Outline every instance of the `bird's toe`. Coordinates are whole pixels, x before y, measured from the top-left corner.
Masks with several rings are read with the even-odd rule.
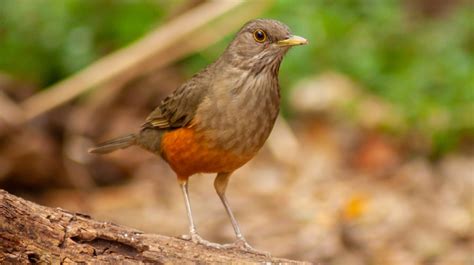
[[[180,236],[180,238],[185,240],[190,241],[194,243],[203,245],[209,247],[218,249],[222,249],[223,247],[223,245],[205,240],[200,235],[196,233],[193,233],[189,235],[184,235]]]
[[[243,251],[259,255],[263,255],[269,257],[271,257],[271,253],[253,248],[245,239],[238,239],[233,243],[224,245],[225,248],[236,248]]]

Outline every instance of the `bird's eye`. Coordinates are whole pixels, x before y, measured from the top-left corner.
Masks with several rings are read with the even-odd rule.
[[[255,41],[260,42],[258,43],[263,43],[267,38],[266,34],[263,30],[259,29],[258,29],[256,30],[255,30],[253,34]]]

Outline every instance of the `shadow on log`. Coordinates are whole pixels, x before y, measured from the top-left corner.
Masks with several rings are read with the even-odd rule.
[[[37,263],[56,264],[63,263],[67,264],[84,263],[152,263],[156,264],[165,263],[258,263],[266,262],[290,264],[306,264],[302,262],[257,255],[234,249],[218,250],[176,238],[152,234],[146,234],[137,230],[109,223],[94,220],[89,216],[77,213],[72,213],[59,208],[51,208],[38,205],[10,194],[0,189],[0,264],[14,264]]]

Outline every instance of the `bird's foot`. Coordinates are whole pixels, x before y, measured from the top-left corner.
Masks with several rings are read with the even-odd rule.
[[[180,238],[185,240],[194,242],[194,243],[217,249],[238,249],[242,251],[259,255],[263,255],[267,257],[271,257],[271,253],[253,248],[245,239],[246,238],[238,238],[234,243],[226,244],[222,245],[217,243],[211,242],[204,239],[196,233],[192,233],[189,235],[184,235],[180,236]]]
[[[204,239],[196,233],[192,233],[189,235],[182,235],[181,238],[182,239],[189,241],[191,241],[194,243],[203,245],[209,247],[218,249],[222,249],[223,247],[223,245],[216,243],[211,242]]]
[[[258,250],[254,248],[243,238],[239,238],[233,243],[224,245],[223,247],[226,248],[235,248],[246,252],[255,254],[259,255],[263,255],[267,257],[271,257],[271,253],[266,251]]]

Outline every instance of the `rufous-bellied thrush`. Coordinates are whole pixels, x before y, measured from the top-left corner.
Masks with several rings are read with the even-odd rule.
[[[139,132],[105,142],[90,150],[91,153],[103,154],[136,145],[162,157],[176,173],[184,198],[190,225],[190,240],[210,246],[218,245],[204,240],[198,235],[193,220],[188,192],[188,178],[197,173],[218,173],[213,185],[227,212],[238,240],[232,245],[249,250],[253,250],[243,236],[235,219],[226,198],[225,193],[229,178],[234,171],[249,161],[260,149],[270,134],[279,111],[280,99],[278,76],[280,64],[284,56],[291,46],[307,44],[304,38],[292,35],[288,27],[279,21],[267,19],[255,19],[244,25],[220,57],[213,63],[195,75],[166,98],[161,103],[148,117]]]

